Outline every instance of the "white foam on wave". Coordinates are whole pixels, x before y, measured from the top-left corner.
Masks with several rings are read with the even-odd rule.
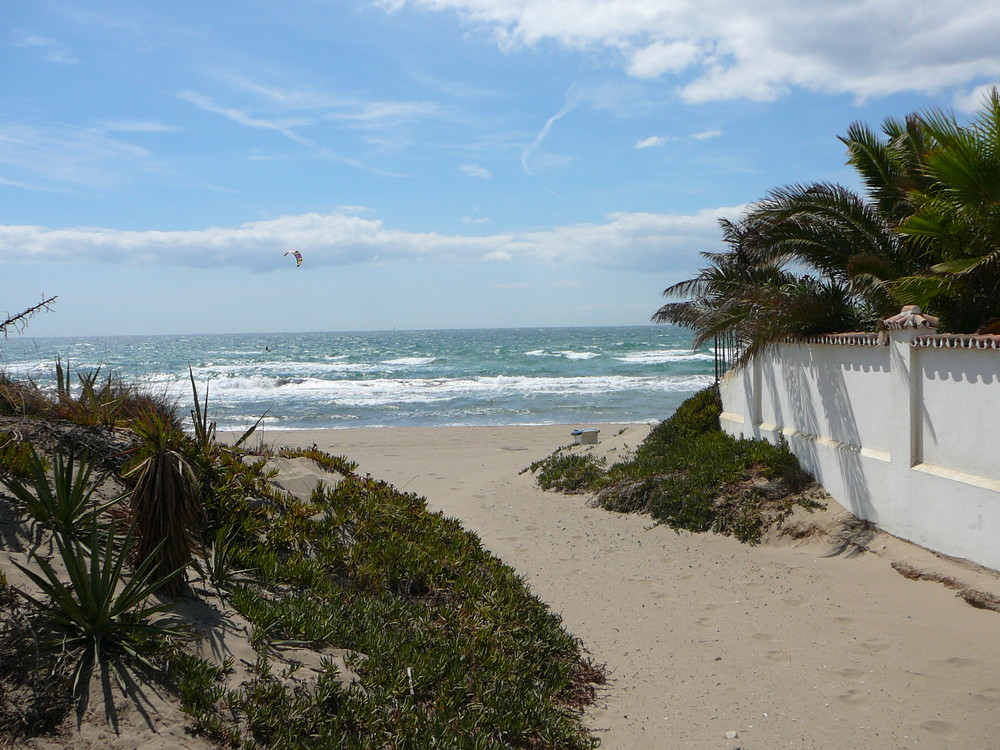
[[[578,398],[606,395],[612,393],[663,393],[692,391],[712,383],[711,375],[693,375],[684,377],[660,376],[633,377],[625,376],[565,377],[485,376],[470,378],[385,378],[362,380],[331,380],[312,378],[275,379],[263,377],[236,378],[221,382],[225,400],[231,403],[264,401],[278,399],[316,403],[327,402],[332,406],[359,407],[386,407],[395,404],[430,404],[450,401],[487,402],[504,399],[541,397]]]
[[[381,364],[385,365],[404,366],[419,366],[433,363],[437,359],[434,357],[402,357],[388,360],[383,360]]]
[[[652,364],[663,364],[677,362],[697,362],[712,361],[714,357],[713,353],[687,351],[673,349],[669,350],[656,350],[630,353],[614,357],[617,361],[629,364],[637,364],[641,365]]]
[[[587,360],[602,356],[597,352],[582,352],[570,350],[562,350],[550,351],[539,349],[525,352],[525,356],[552,357],[574,360]]]
[[[554,352],[559,355],[571,360],[589,360],[600,356],[600,353],[590,352],[581,352],[566,350]]]

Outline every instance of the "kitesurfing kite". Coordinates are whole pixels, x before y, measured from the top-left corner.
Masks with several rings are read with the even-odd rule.
[[[296,267],[301,266],[303,260],[302,256],[300,252],[296,250],[290,250],[286,252],[285,251],[284,256],[291,254],[295,257],[296,261]]]

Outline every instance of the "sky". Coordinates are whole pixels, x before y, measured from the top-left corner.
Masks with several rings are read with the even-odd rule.
[[[719,218],[737,219],[746,206],[781,185],[826,181],[858,186],[838,138],[856,120],[877,128],[884,119],[939,107],[967,119],[1000,74],[1000,6],[993,0],[484,0],[233,0],[149,2],[130,0],[5,0],[0,7],[0,312],[14,313],[56,294],[52,310],[32,317],[24,336],[65,336],[645,324],[663,301],[662,289],[697,273],[702,253],[722,250]],[[305,261],[296,269],[290,250],[299,249]]]

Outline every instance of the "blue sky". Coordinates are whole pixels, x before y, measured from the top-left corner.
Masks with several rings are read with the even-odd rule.
[[[971,114],[983,89],[1000,78],[1000,8],[991,0],[804,1],[800,0],[389,0],[369,3],[334,0],[234,1],[146,3],[105,0],[5,0],[0,18],[0,311],[16,312],[50,295],[59,295],[52,311],[31,319],[30,336],[642,324],[661,303],[663,288],[696,272],[700,252],[720,249],[718,222],[782,184],[825,180],[856,185],[837,137],[856,119],[877,126],[883,119],[937,106]],[[300,269],[282,253],[294,247],[306,258]]]

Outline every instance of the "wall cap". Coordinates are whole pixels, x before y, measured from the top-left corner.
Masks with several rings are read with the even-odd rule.
[[[991,349],[996,350],[1000,349],[1000,335],[966,334],[937,334],[929,336],[918,336],[910,344],[914,347],[960,349]]]

